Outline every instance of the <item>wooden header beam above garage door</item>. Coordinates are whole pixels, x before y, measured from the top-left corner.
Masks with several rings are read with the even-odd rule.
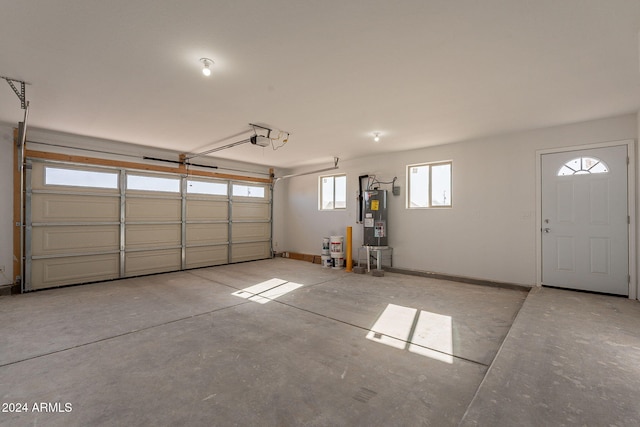
[[[123,168],[143,170],[147,171],[183,174],[191,176],[197,176],[254,182],[263,183],[271,183],[274,178],[262,178],[197,170],[188,169],[183,165],[175,167],[160,166],[140,163],[119,161],[82,156],[46,152],[30,150],[26,150],[24,157],[77,163],[88,165],[94,165]],[[273,176],[273,169],[269,169],[270,175]]]

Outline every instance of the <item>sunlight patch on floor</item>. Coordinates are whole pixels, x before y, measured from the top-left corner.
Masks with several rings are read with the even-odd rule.
[[[417,309],[393,304],[389,304],[376,321],[366,338],[373,341],[403,350],[407,350],[413,353],[451,364],[453,360],[453,344],[452,317],[422,310],[418,313]]]
[[[304,285],[276,278],[271,279],[232,293],[232,295],[262,304],[272,301],[290,292],[303,286]]]

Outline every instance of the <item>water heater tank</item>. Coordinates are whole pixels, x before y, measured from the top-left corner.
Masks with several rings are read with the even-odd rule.
[[[363,202],[364,246],[388,246],[387,219],[387,190],[368,190],[363,193]]]

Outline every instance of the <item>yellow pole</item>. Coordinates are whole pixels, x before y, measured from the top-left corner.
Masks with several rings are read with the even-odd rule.
[[[353,227],[349,226],[346,229],[346,272],[351,272],[352,270],[352,228]]]

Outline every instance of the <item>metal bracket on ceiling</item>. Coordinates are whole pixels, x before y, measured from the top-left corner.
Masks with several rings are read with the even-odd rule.
[[[21,109],[26,110],[27,106],[26,99],[26,92],[25,87],[28,83],[23,81],[3,76],[0,76],[0,78],[6,80],[20,100],[21,102]],[[14,83],[20,83],[20,89],[19,91]]]
[[[267,133],[266,137],[268,138],[272,137],[269,135],[271,135],[272,129],[266,127],[251,123],[248,124],[253,127],[254,133],[258,134],[257,133],[255,129],[255,128],[259,128],[267,131]]]

